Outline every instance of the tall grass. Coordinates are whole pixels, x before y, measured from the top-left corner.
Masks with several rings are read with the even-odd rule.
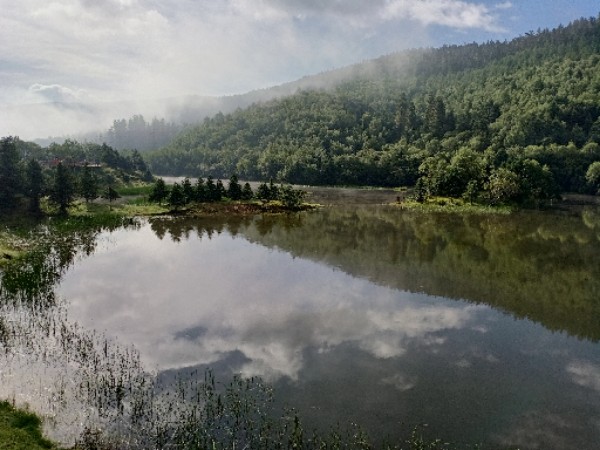
[[[53,444],[42,436],[41,429],[41,422],[39,418],[30,412],[16,409],[9,403],[5,401],[0,401],[0,448],[10,450],[30,450],[53,449],[57,448]]]

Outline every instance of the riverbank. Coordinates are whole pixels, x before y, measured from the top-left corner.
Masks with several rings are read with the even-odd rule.
[[[73,223],[73,219],[92,219],[99,224],[106,222],[113,222],[117,219],[132,219],[136,217],[177,216],[197,217],[227,215],[251,216],[258,214],[280,214],[315,209],[318,205],[305,203],[296,208],[290,209],[278,201],[263,202],[259,201],[226,201],[211,203],[194,203],[175,209],[168,205],[147,202],[143,196],[133,195],[122,198],[117,202],[100,201],[90,202],[79,201],[75,203],[69,208],[67,216],[48,215],[44,216],[34,216],[25,212],[19,215],[3,217],[0,226],[0,268],[6,264],[21,257],[35,245],[27,231],[47,220],[55,220]]]

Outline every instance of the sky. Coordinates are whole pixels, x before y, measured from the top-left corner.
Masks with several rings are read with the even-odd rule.
[[[231,95],[271,86],[405,49],[509,39],[539,28],[553,28],[581,17],[598,16],[600,6],[594,0],[208,0],[0,0],[0,136],[13,135],[29,138],[84,129],[102,125],[100,117],[93,125],[81,110],[40,104],[51,102],[90,104],[157,99],[189,95]]]

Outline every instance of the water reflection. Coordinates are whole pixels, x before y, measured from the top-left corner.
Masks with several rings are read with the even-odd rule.
[[[415,423],[428,422],[437,435],[460,442],[481,442],[537,448],[585,448],[600,440],[600,352],[595,342],[574,340],[563,333],[549,333],[546,328],[565,330],[578,336],[598,339],[598,229],[593,213],[584,216],[528,214],[517,218],[402,214],[392,208],[347,210],[338,208],[309,214],[275,217],[165,221],[153,221],[137,231],[119,230],[103,237],[94,256],[74,266],[60,285],[60,294],[70,302],[69,313],[80,323],[137,346],[145,363],[168,374],[210,366],[222,371],[264,376],[276,385],[278,396],[301,410],[313,426],[327,426],[339,420],[360,422],[374,435],[399,437]],[[501,314],[481,303],[492,305],[511,314]]]
[[[64,240],[57,234],[48,246],[17,270],[4,272],[0,294],[0,397],[21,397],[50,415],[71,420],[63,430],[77,430],[92,416],[110,417],[111,426],[131,434],[134,442],[151,435],[135,426],[136,414],[126,416],[133,421],[125,427],[122,411],[139,402],[154,405],[153,379],[147,369],[157,368],[165,384],[176,376],[209,366],[224,374],[262,375],[275,385],[278,399],[301,410],[308,429],[352,420],[363,425],[371,435],[401,440],[415,423],[429,423],[433,434],[452,441],[533,448],[592,448],[600,439],[600,360],[599,339],[600,222],[597,210],[587,208],[582,214],[528,213],[506,217],[413,214],[392,208],[336,208],[305,214],[193,220],[154,220],[134,228],[92,229]],[[68,402],[77,414],[67,415],[58,407]],[[160,418],[165,411],[150,409],[148,413]],[[61,283],[55,296],[54,283]]]
[[[70,314],[86,326],[119,336],[122,341],[135,343],[148,363],[164,369],[216,362],[231,352],[240,351],[249,360],[236,369],[248,376],[259,375],[273,380],[283,376],[296,380],[303,365],[305,348],[313,348],[322,353],[350,341],[379,359],[403,355],[408,341],[421,341],[425,347],[434,347],[444,340],[437,335],[445,331],[462,328],[469,324],[479,307],[440,301],[420,294],[412,294],[381,287],[312,261],[292,258],[288,253],[269,249],[232,236],[229,232],[209,239],[209,233],[193,236],[189,234],[184,246],[154,238],[149,226],[135,232],[124,230],[111,234],[110,239],[116,244],[103,247],[94,257],[77,265],[61,285],[61,294],[70,301]]]
[[[134,229],[137,222],[108,216],[98,223],[92,218],[79,218],[41,224],[31,231],[30,239],[34,249],[23,259],[15,260],[0,271],[0,398],[7,399],[20,406],[25,405],[43,417],[46,431],[52,438],[71,446],[82,430],[91,420],[100,425],[97,406],[106,410],[115,406],[114,392],[107,388],[106,381],[109,377],[128,383],[136,376],[142,373],[135,350],[121,347],[112,340],[90,329],[84,329],[70,319],[64,303],[55,294],[55,285],[78,258],[92,253],[96,248],[97,236],[125,226]]]
[[[251,241],[287,251],[296,256],[324,262],[348,273],[393,288],[492,305],[517,317],[531,319],[551,329],[594,340],[600,339],[600,251],[600,216],[598,208],[586,208],[582,213],[528,212],[506,216],[492,215],[418,214],[391,208],[347,208],[337,207],[302,216],[302,226],[284,230],[279,227],[269,228],[262,224],[247,228],[244,234]]]

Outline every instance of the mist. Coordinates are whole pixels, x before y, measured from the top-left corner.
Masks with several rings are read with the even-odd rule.
[[[265,99],[274,96],[267,88],[285,84],[309,75],[343,67],[405,49],[493,39],[505,39],[515,33],[516,15],[530,0],[516,6],[509,2],[493,2],[489,0],[373,0],[326,1],[300,0],[227,0],[216,2],[205,0],[107,0],[100,2],[85,0],[45,2],[41,0],[1,1],[0,38],[3,44],[0,56],[0,135],[17,135],[26,140],[51,136],[72,135],[109,129],[113,120],[139,114],[147,118],[163,117],[167,120],[186,120],[184,110],[195,111],[188,119],[213,114],[218,110],[245,106],[246,99],[260,97],[257,92],[265,91]],[[563,8],[565,0],[549,2],[548,10]]]

